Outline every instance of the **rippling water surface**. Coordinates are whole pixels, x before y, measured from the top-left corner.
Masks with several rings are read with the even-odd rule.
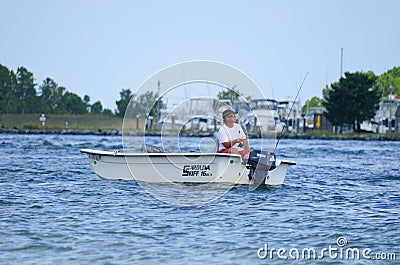
[[[7,264],[245,264],[285,263],[294,259],[287,253],[292,249],[315,248],[319,255],[323,248],[337,248],[337,257],[324,253],[325,258],[312,261],[316,263],[335,264],[348,262],[339,252],[351,248],[362,250],[369,248],[371,258],[376,258],[375,254],[395,254],[398,261],[386,261],[395,265],[400,259],[399,245],[400,241],[400,142],[296,140],[282,140],[277,151],[277,156],[297,161],[297,166],[289,168],[284,186],[261,188],[250,192],[246,186],[235,187],[219,199],[201,206],[174,206],[156,200],[133,181],[109,181],[99,179],[91,170],[86,156],[78,152],[82,148],[109,150],[122,149],[120,136],[0,135],[0,264]],[[185,151],[197,150],[201,138],[183,138]],[[264,259],[259,258],[264,254],[266,245],[270,254],[271,248],[288,250],[284,254],[289,260],[280,259],[275,251]],[[361,258],[350,262],[360,264],[374,264],[378,262]],[[310,264],[310,260],[300,259],[294,263]],[[338,237],[347,244],[339,247]],[[158,138],[149,138],[150,143],[157,143]],[[252,140],[251,145],[257,146],[259,140]]]

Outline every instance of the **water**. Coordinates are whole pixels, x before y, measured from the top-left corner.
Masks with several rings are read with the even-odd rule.
[[[290,249],[315,248],[319,255],[323,248],[336,247],[338,257],[325,251],[325,258],[312,261],[327,264],[345,264],[349,261],[339,255],[339,250],[345,251],[349,248],[372,249],[369,255],[395,253],[397,260],[388,263],[395,264],[400,258],[399,246],[400,240],[400,169],[400,142],[384,142],[301,140],[282,140],[278,150],[278,156],[296,161],[298,165],[289,169],[284,186],[264,188],[251,192],[244,186],[235,187],[222,197],[205,205],[194,207],[174,206],[156,200],[133,181],[113,181],[101,180],[91,171],[86,156],[78,152],[82,147],[107,150],[121,149],[121,138],[116,136],[14,135],[0,135],[0,264],[153,264],[157,263],[178,264],[283,264],[288,260],[279,259],[275,251],[264,260],[257,256],[265,255],[263,247],[287,249],[286,257],[294,263],[310,264],[309,260],[301,259],[294,261],[288,253]],[[200,138],[184,138],[185,148],[196,148]],[[378,262],[362,258],[350,262],[360,264],[374,264]],[[339,248],[336,240],[344,235],[348,244]],[[256,146],[258,140],[252,140],[251,145]],[[150,140],[157,143],[156,138]]]

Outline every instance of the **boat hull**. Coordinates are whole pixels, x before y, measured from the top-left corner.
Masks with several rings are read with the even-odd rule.
[[[87,149],[82,149],[81,152],[88,155],[90,165],[93,171],[100,177],[106,179],[117,179],[132,180],[157,183],[170,182],[197,183],[220,183],[251,184],[253,180],[249,178],[249,169],[242,162],[240,155],[231,154],[209,153],[128,153],[110,152]],[[265,178],[264,184],[271,185],[280,185],[284,183],[286,172],[289,165],[295,164],[294,162],[277,160],[275,169],[269,171]]]

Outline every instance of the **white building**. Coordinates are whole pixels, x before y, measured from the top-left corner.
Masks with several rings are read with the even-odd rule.
[[[400,106],[400,100],[392,96],[392,98],[388,99],[384,99],[379,102],[379,109],[378,109],[374,118],[375,127],[376,127],[375,131],[379,133],[385,133],[391,130],[392,132],[395,131],[395,113],[398,106]]]
[[[278,115],[280,119],[282,122],[286,122],[287,126],[287,130],[291,132],[297,132],[301,129],[299,128],[303,126],[302,109],[300,101],[287,100],[283,100],[278,102]]]

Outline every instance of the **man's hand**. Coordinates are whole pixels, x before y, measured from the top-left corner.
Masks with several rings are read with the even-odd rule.
[[[238,143],[241,143],[242,141],[242,139],[235,139],[232,141],[232,145],[234,145]]]

